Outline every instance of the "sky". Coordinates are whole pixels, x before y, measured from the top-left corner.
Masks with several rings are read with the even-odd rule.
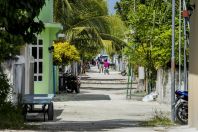
[[[108,1],[108,5],[109,13],[110,15],[115,14],[115,11],[114,7],[117,1],[121,1],[119,0],[106,0]]]

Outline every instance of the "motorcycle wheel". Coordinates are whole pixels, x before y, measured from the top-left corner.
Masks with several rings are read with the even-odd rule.
[[[72,84],[71,83],[73,82],[68,82],[67,87],[66,91],[67,89],[67,93],[73,93],[74,90]]]
[[[78,93],[80,93],[80,86],[77,84],[75,88],[75,92]]]
[[[69,88],[68,90],[67,88],[67,93],[73,93],[74,90]]]
[[[187,124],[188,122],[188,106],[187,102],[182,102],[178,104],[176,108],[176,117],[178,121],[182,124]]]

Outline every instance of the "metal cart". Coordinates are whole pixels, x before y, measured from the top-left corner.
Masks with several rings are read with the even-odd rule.
[[[25,94],[22,98],[23,107],[23,111],[24,117],[26,120],[27,113],[43,113],[44,115],[44,122],[45,120],[45,115],[47,112],[48,116],[48,120],[53,120],[54,113],[54,109],[52,100],[54,96],[54,94]],[[33,106],[38,105],[42,107],[40,108],[36,108]]]

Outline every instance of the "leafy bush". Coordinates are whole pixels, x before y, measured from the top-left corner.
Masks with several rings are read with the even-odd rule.
[[[24,123],[24,119],[22,113],[21,108],[17,106],[14,106],[11,102],[7,102],[3,104],[2,104],[0,108],[0,129],[6,129],[10,128],[19,129],[23,128],[25,126]]]
[[[10,85],[8,84],[8,80],[5,74],[3,74],[0,70],[0,129],[15,128],[19,129],[23,127],[24,125],[24,120],[22,115],[21,108],[13,105],[11,102],[7,102],[7,97],[9,93],[10,89]]]
[[[58,42],[53,45],[54,47],[53,60],[54,58],[54,64],[59,65],[67,64],[73,61],[79,61],[80,57],[79,59],[79,53],[75,47],[76,46],[71,45],[67,42]]]
[[[10,88],[10,84],[9,86],[8,81],[6,75],[1,72],[0,73],[0,108],[1,106],[4,102],[5,102],[8,95]]]

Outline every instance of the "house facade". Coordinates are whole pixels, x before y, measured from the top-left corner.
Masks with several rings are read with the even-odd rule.
[[[57,39],[57,34],[62,28],[61,24],[53,22],[53,0],[46,0],[46,3],[40,13],[39,18],[44,23],[45,27],[45,28],[42,32],[42,33],[37,36],[37,40],[36,40],[31,44],[28,45],[27,54],[34,57],[34,73],[33,77],[34,83],[34,90],[33,90],[35,94],[49,94],[55,93],[56,88],[55,83],[58,84],[54,81],[56,80],[55,77],[53,63],[53,52],[50,50],[49,50],[52,45],[53,45],[53,41]]]

